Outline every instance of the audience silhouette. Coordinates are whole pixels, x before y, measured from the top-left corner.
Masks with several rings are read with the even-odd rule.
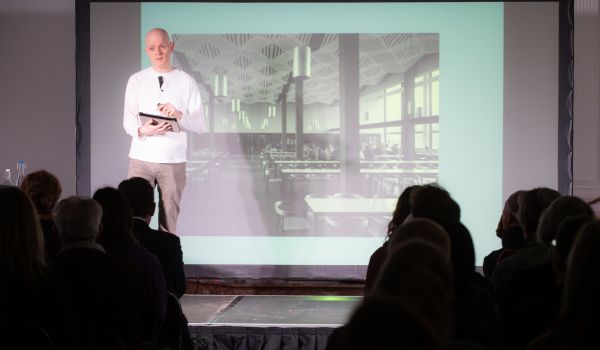
[[[403,300],[413,307],[428,323],[434,329],[436,333],[447,337],[452,334],[452,316],[451,318],[453,281],[448,252],[443,250],[439,246],[424,240],[410,240],[393,249],[385,263],[372,292],[373,296],[379,297],[383,300]]]
[[[483,276],[476,271],[473,237],[461,220],[461,208],[448,191],[435,184],[406,187],[400,196],[388,227],[386,241],[371,255],[365,281],[365,298],[346,324],[332,332],[326,349],[519,349],[585,349],[600,348],[595,332],[600,323],[600,224],[589,205],[577,197],[561,195],[548,187],[516,191],[506,200],[496,231],[503,248],[491,252],[484,259]],[[145,179],[133,178],[122,181],[117,189],[109,187],[98,189],[92,198],[72,196],[57,202],[61,194],[61,184],[54,175],[42,170],[27,175],[20,188],[0,185],[0,272],[3,284],[0,288],[0,334],[4,341],[17,340],[22,348],[89,349],[190,349],[192,345],[178,299],[185,293],[185,278],[180,238],[172,234],[151,229],[149,223],[155,209],[153,188]]]
[[[387,239],[380,248],[379,248],[371,255],[365,279],[365,294],[368,294],[373,287],[376,278],[383,264],[387,257],[388,247],[388,241],[396,228],[401,226],[405,220],[410,215],[411,205],[411,197],[415,196],[410,194],[419,187],[419,186],[408,186],[401,194],[397,202],[396,207],[391,220],[388,226]]]
[[[428,219],[422,218],[414,218],[409,220],[397,228],[389,240],[389,251],[407,242],[414,240],[424,240],[431,244],[440,248],[450,259],[451,249],[450,237],[443,227],[436,223]]]
[[[518,219],[524,234],[526,246],[518,251],[508,259],[502,260],[497,266],[492,276],[492,280],[494,287],[495,296],[501,307],[505,300],[508,286],[516,271],[547,262],[550,258],[548,249],[538,241],[536,233],[538,225],[542,212],[560,195],[557,191],[547,188],[536,188],[519,194],[518,200],[519,204]]]
[[[117,188],[124,196],[131,207],[133,216],[133,233],[135,237],[142,246],[158,258],[164,271],[167,289],[179,298],[185,293],[185,278],[182,249],[179,237],[169,232],[151,229],[149,225],[151,218],[154,214],[156,206],[154,199],[154,189],[148,181],[142,178],[136,177],[122,181]]]
[[[159,259],[163,271],[165,275],[166,287],[174,298],[181,298],[185,291],[185,278],[182,249],[179,237],[171,233],[150,228],[149,224],[157,206],[154,200],[154,188],[146,179],[135,177],[124,180],[119,184],[118,189],[127,200],[131,207],[133,215],[133,234],[140,244]],[[177,301],[169,299],[164,323],[159,336],[159,343],[176,348],[192,349],[193,345],[187,327],[187,320],[183,315],[180,305]]]
[[[55,208],[55,221],[61,236],[63,248],[54,261],[60,271],[64,274],[77,322],[73,334],[76,339],[78,349],[123,349],[127,348],[138,349],[142,348],[144,341],[144,335],[142,327],[144,311],[147,307],[149,299],[149,293],[138,268],[129,260],[107,253],[103,247],[95,241],[101,224],[102,209],[97,202],[89,198],[72,196],[60,201]]]
[[[61,195],[62,189],[59,180],[52,174],[44,170],[39,170],[26,175],[21,185],[21,189],[30,197],[34,204],[38,214],[44,238],[44,245],[47,258],[52,259],[58,254],[61,248],[61,241],[56,227],[52,218],[52,213],[53,209]]]
[[[525,258],[530,260],[523,260],[520,267],[512,272],[510,279],[505,279],[505,288],[499,303],[504,328],[508,335],[505,338],[508,347],[518,349],[524,349],[531,340],[544,332],[558,317],[560,305],[560,289],[556,283],[556,276],[552,264],[551,243],[555,238],[557,229],[561,221],[573,215],[585,215],[593,218],[593,212],[589,206],[579,198],[570,196],[564,196],[556,199],[550,203],[540,216],[536,232],[537,242],[530,243],[527,247],[532,248],[529,252],[534,252]],[[508,264],[513,259],[524,257],[520,251],[506,260]]]
[[[600,247],[600,222],[594,220],[584,224],[576,235],[574,243],[567,263],[566,278],[562,298],[562,305],[559,320],[555,326],[549,329],[546,333],[530,342],[528,349],[534,350],[541,349],[596,349],[600,347],[600,342],[596,333],[599,325],[600,304],[598,297],[600,290],[600,256],[597,251]]]
[[[107,187],[96,190],[92,198],[99,203],[102,208],[101,229],[96,239],[104,248],[107,252],[127,259],[134,263],[142,275],[147,289],[150,295],[149,303],[145,305],[143,317],[144,340],[148,342],[157,342],[160,330],[165,317],[167,298],[166,285],[162,268],[157,258],[142,247],[133,235],[132,229],[133,221],[132,211],[125,197],[116,188]]]
[[[380,300],[374,297],[368,299],[355,311],[347,325],[332,334],[327,345],[327,350],[399,349],[443,350],[447,348],[443,337],[407,302],[398,301]]]
[[[3,186],[0,190],[0,276],[2,283],[0,290],[0,333],[2,344],[18,344],[15,348],[74,349],[78,348],[71,336],[74,329],[74,319],[66,285],[59,271],[47,263],[44,251],[44,241],[36,211],[30,198],[18,188]]]
[[[525,244],[523,232],[517,218],[518,208],[518,198],[523,191],[519,190],[510,195],[506,201],[496,230],[496,234],[501,240],[503,246],[499,249],[493,251],[483,259],[483,271],[486,278],[490,279],[498,262],[503,259],[513,254],[519,249],[523,248]]]

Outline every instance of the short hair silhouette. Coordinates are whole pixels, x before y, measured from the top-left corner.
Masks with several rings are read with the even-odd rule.
[[[118,186],[118,189],[125,197],[130,205],[134,216],[143,217],[153,214],[155,205],[154,198],[154,189],[150,182],[143,178],[139,177],[133,177],[122,181]]]
[[[63,243],[84,241],[95,240],[100,227],[102,213],[102,209],[98,203],[91,198],[72,196],[58,202],[54,210],[54,220],[59,231]]]
[[[556,199],[545,209],[540,218],[537,230],[538,241],[549,247],[556,236],[556,232],[562,220],[570,216],[581,215],[585,215],[590,217],[594,217],[594,212],[590,206],[580,198],[572,196],[563,196]]]
[[[525,234],[528,241],[535,239],[535,234],[537,230],[540,218],[544,210],[557,198],[561,196],[559,192],[549,188],[540,187],[526,191],[520,195],[518,201],[519,207],[518,216],[519,222]]]

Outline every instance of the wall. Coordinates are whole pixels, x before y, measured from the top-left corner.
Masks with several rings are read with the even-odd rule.
[[[123,4],[119,3],[90,3],[90,93],[93,97],[90,109],[90,126],[93,131],[90,138],[91,168],[90,192],[93,193],[97,188],[105,186],[117,186],[123,179],[127,177],[128,157],[131,141],[131,137],[124,132],[123,123],[124,98],[126,85],[130,75],[140,70],[140,60],[141,44],[139,38],[140,16],[140,3]],[[108,26],[102,20],[108,12],[113,22]],[[114,64],[114,56],[118,57],[119,64]],[[98,101],[113,101],[113,103],[98,103]],[[139,43],[133,47],[130,42]]]
[[[599,5],[597,0],[576,0],[574,4],[575,10],[575,23],[574,42],[575,46],[574,91],[574,162],[573,166],[574,182],[574,194],[586,200],[591,200],[600,196],[600,143],[599,139],[600,133],[600,124],[598,120],[600,104],[600,24]]]
[[[0,168],[13,168],[13,182],[15,165],[19,159],[25,160],[28,166],[28,172],[44,168],[56,175],[61,180],[64,196],[75,194],[75,60],[75,0],[1,0],[0,5],[0,37],[2,57],[0,67],[0,104],[2,108],[0,132]]]
[[[558,3],[553,6],[545,6],[541,3],[522,3],[513,2],[505,4],[504,49],[504,92],[503,189],[503,199],[508,198],[513,191],[541,186],[557,189],[558,185],[558,102],[558,83],[555,79],[558,71],[558,54],[554,56],[545,54],[558,51],[558,31]],[[527,147],[522,146],[525,139]]]

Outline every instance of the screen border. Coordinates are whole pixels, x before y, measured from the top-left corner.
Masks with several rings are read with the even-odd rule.
[[[558,162],[557,166],[558,180],[558,190],[564,195],[573,194],[573,128],[574,46],[573,38],[574,26],[574,0],[535,0],[531,2],[559,2],[559,28],[558,105]],[[90,2],[123,2],[127,3],[160,2],[165,1],[143,1],[77,0],[75,4],[76,36],[76,114],[75,118],[76,132],[76,194],[86,196],[91,196],[91,127],[90,112],[91,108],[90,75]],[[367,265],[330,265],[326,266],[316,265],[186,265],[186,276],[197,278],[258,278],[351,280],[362,279],[355,276],[364,276]],[[437,2],[474,2],[472,1],[461,1],[443,0]],[[249,1],[227,1],[231,3],[249,3]],[[392,1],[402,3],[430,1]],[[484,0],[479,2],[503,2],[494,0]],[[190,3],[203,1],[183,1],[178,2]],[[365,1],[346,1],[352,3]],[[319,1],[301,1],[317,3]]]

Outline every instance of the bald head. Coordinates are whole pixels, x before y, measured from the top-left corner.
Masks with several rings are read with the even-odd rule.
[[[162,39],[166,41],[169,41],[169,35],[168,33],[165,29],[161,28],[152,28],[146,35],[146,39],[150,36],[152,35],[153,36],[157,35]]]
[[[145,43],[145,51],[149,58],[154,69],[155,70],[160,73],[168,72],[174,69],[171,63],[171,56],[174,46],[174,45],[170,40],[168,32],[161,28],[154,28],[147,33]]]

